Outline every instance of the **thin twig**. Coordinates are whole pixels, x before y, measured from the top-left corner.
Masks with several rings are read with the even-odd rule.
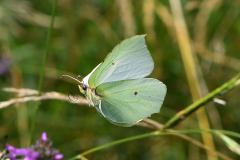
[[[155,130],[159,130],[163,128],[163,125],[156,121],[149,118],[146,118],[136,124],[136,126],[138,126],[151,129]]]
[[[37,95],[40,93],[36,90],[27,88],[22,88],[16,89],[18,88],[13,88],[9,87],[11,88],[5,87],[7,88],[3,88],[3,91],[11,93],[14,93],[18,95],[18,97],[29,96]]]
[[[147,125],[152,126],[152,128],[157,129],[155,130],[163,129],[163,125],[156,121],[148,118],[147,118],[143,120]]]
[[[80,96],[73,96],[76,97],[76,101],[70,101],[69,96],[63,94],[58,92],[47,92],[39,94],[39,92],[35,90],[30,89],[26,89],[22,88],[21,89],[11,88],[5,88],[4,91],[9,92],[14,92],[19,94],[17,95],[25,95],[20,97],[10,99],[10,100],[0,102],[0,109],[2,109],[17,103],[23,103],[31,101],[35,101],[50,100],[59,100],[64,101],[75,104],[84,105],[88,104],[87,100],[83,98]]]

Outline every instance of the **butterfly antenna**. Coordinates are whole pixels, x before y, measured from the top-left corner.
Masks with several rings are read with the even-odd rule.
[[[75,84],[82,85],[82,83],[78,77],[76,78],[72,76],[68,75],[62,75],[59,77],[67,81]]]
[[[79,80],[81,79],[81,75],[77,75],[79,76],[75,77]]]

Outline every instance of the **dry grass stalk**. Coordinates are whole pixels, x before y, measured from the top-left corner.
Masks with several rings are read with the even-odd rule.
[[[82,105],[86,105],[88,104],[87,100],[83,98],[80,96],[74,96],[76,100],[72,101],[70,100],[69,96],[63,94],[58,92],[47,92],[39,94],[38,95],[38,91],[30,89],[20,88],[22,89],[10,88],[5,88],[4,91],[8,92],[12,92],[16,93],[20,95],[25,95],[23,96],[22,96],[10,99],[9,100],[0,102],[0,109],[2,109],[10,106],[16,104],[20,103],[24,103],[32,101],[52,100],[59,100],[64,101],[75,104]]]
[[[199,69],[197,64],[197,60],[193,52],[190,38],[189,37],[188,31],[183,14],[181,4],[182,3],[178,0],[170,0],[170,4],[173,16],[174,24],[176,32],[177,39],[185,69],[186,74],[188,81],[193,100],[194,101],[195,101],[201,98],[203,94],[201,88],[202,82],[200,82],[199,73]],[[208,120],[208,118],[204,109],[200,109],[202,110],[196,111],[199,123],[199,127],[201,128],[205,128],[209,129],[210,127]],[[208,133],[203,133],[202,136],[205,145],[210,147],[212,151],[216,151],[212,135]],[[212,155],[211,152],[207,151],[208,160],[209,159],[216,159],[217,157]]]

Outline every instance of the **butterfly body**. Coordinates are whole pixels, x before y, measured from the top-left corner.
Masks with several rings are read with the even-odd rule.
[[[93,72],[97,69],[100,64],[96,66],[91,73],[90,73],[85,77],[83,79],[81,83],[81,84],[78,85],[80,91],[84,96],[85,94],[85,96],[88,101],[90,106],[95,106],[99,105],[99,104],[101,100],[101,99],[100,95],[97,95],[96,90],[96,88],[94,88],[90,87],[88,82],[89,80],[89,78]]]
[[[87,75],[82,81],[78,81],[78,85],[81,93],[85,95],[90,105],[95,107],[100,114],[112,123],[121,126],[131,126],[155,113],[159,112],[166,94],[166,87],[163,83],[156,79],[150,78],[144,78],[152,72],[154,64],[151,56],[146,46],[144,37],[146,35],[137,35],[123,41],[114,48],[110,54],[106,57],[104,61],[95,67],[92,72]]]

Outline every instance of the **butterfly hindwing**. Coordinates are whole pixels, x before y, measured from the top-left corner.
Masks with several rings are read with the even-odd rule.
[[[139,121],[145,118],[150,116],[151,114],[159,112],[165,96],[166,92],[166,86],[158,80],[150,78],[142,78],[144,79],[129,80],[125,80],[113,82],[110,82],[102,84],[96,88],[96,93],[100,95],[102,98],[101,102],[97,110],[107,119],[113,123],[122,126],[131,126],[135,124]]]
[[[94,71],[90,77],[88,82],[91,87],[95,88],[101,84],[108,82],[112,82],[117,81],[129,79],[135,79],[142,78],[148,75],[152,72],[154,64],[149,52],[146,46],[144,37],[146,36],[144,35],[138,35],[127,39],[123,41],[115,47],[112,51],[105,59],[98,68]]]

